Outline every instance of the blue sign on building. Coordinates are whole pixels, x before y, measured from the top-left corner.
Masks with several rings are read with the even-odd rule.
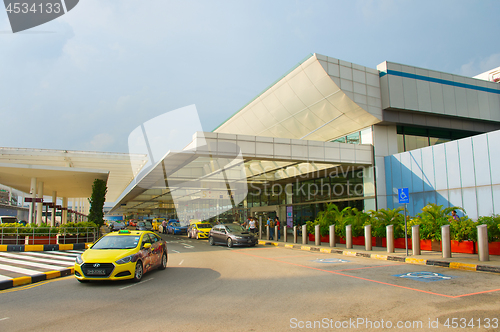
[[[409,203],[409,192],[408,188],[399,188],[398,191],[398,196],[399,204]]]

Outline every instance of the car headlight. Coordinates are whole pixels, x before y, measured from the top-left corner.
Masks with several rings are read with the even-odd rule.
[[[235,236],[236,239],[241,239],[239,240],[244,239],[243,237],[239,236]]]
[[[127,256],[123,258],[116,261],[117,264],[123,264],[131,262],[134,255],[131,255]]]
[[[81,255],[77,255],[76,258],[76,262],[79,266],[80,265],[83,263],[83,259],[82,261]]]

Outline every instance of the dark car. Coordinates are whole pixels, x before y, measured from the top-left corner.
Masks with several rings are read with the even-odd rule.
[[[126,227],[125,223],[117,222],[113,222],[113,221],[109,223],[110,232],[111,231],[115,231],[125,229]]]
[[[215,225],[210,231],[208,240],[211,245],[214,245],[218,243],[227,245],[228,247],[239,246],[255,246],[258,241],[257,237],[241,226],[236,224],[221,224],[219,225]]]
[[[181,225],[178,221],[170,222],[170,220],[167,226],[167,233],[170,234],[187,234],[187,226],[181,226]]]
[[[137,222],[136,230],[144,230],[151,231],[152,229],[152,223],[148,221],[141,221]]]

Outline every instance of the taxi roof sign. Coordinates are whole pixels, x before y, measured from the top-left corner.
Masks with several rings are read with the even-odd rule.
[[[119,232],[117,233],[122,234],[130,234],[130,231],[128,230],[119,230]]]

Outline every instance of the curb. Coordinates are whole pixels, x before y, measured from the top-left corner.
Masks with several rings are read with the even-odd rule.
[[[382,260],[394,261],[412,264],[441,267],[471,271],[476,271],[498,273],[500,274],[500,267],[476,264],[469,264],[457,262],[453,262],[433,260],[429,260],[411,257],[405,257],[380,254],[372,254],[341,249],[320,248],[297,244],[288,244],[263,240],[259,240],[258,244],[263,245],[282,246],[286,248],[310,251],[318,251],[324,253],[332,253],[354,257],[361,257]]]
[[[12,280],[4,280],[0,281],[0,290],[3,290],[14,287],[38,282],[47,280],[66,276],[74,274],[74,268],[69,268],[59,271],[54,271],[42,272],[39,274],[31,276],[26,276],[10,279]]]
[[[75,244],[54,244],[32,245],[0,245],[0,252],[19,252],[40,251],[55,251],[76,250],[80,250],[85,249],[93,243],[79,243]]]

